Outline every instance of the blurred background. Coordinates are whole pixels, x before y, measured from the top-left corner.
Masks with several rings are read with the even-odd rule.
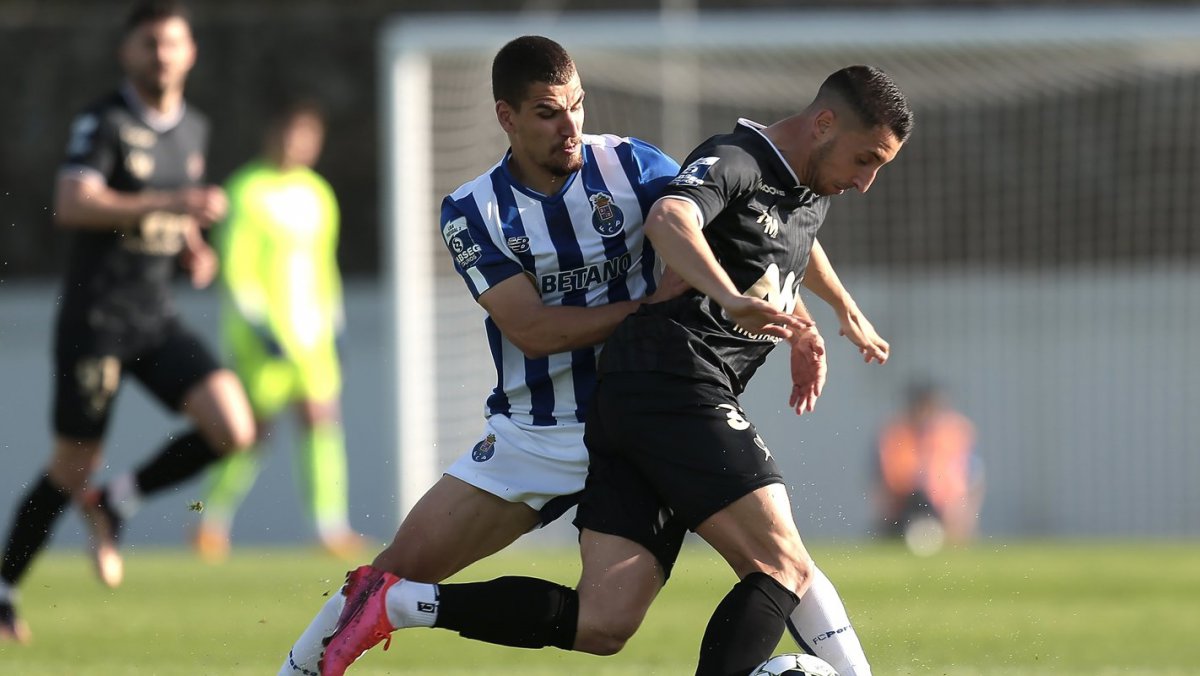
[[[391,536],[400,506],[394,374],[411,366],[396,361],[390,324],[406,241],[423,242],[436,223],[435,211],[409,207],[393,179],[402,162],[422,162],[398,151],[383,115],[397,53],[428,54],[429,162],[403,165],[428,174],[427,204],[493,165],[506,146],[493,116],[486,69],[497,46],[542,25],[576,57],[588,96],[587,132],[639,136],[681,159],[704,137],[729,130],[740,116],[768,123],[802,108],[826,74],[848,63],[872,63],[890,72],[913,101],[918,123],[913,138],[868,194],[837,198],[820,238],[843,280],[894,351],[887,366],[863,365],[819,300],[809,299],[830,346],[830,381],[814,415],[798,420],[787,411],[787,355],[775,355],[744,398],[745,407],[790,478],[800,532],[811,538],[853,541],[875,532],[872,504],[878,436],[914,381],[934,382],[972,423],[988,486],[978,526],[980,538],[1137,537],[1195,538],[1200,532],[1200,361],[1193,352],[1200,319],[1200,14],[1191,3],[843,2],[836,13],[810,2],[358,2],[192,1],[200,59],[189,81],[188,100],[213,120],[208,177],[219,182],[255,152],[273,100],[298,94],[318,99],[328,114],[327,146],[317,168],[332,184],[342,207],[341,264],[347,283],[348,342],[344,397],[354,526],[377,538]],[[51,192],[72,116],[120,81],[114,51],[127,2],[1,0],[0,10],[0,247],[0,524],[49,455],[50,334],[68,238],[50,225]],[[493,376],[476,309],[441,249],[412,247],[430,268],[430,302],[399,316],[427,318],[433,331],[434,367],[426,387],[436,470],[476,441]],[[277,425],[269,466],[234,526],[237,542],[290,543],[310,538],[289,474],[291,431]],[[108,465],[121,469],[144,458],[168,430],[182,429],[134,386],[123,388],[109,437]],[[598,12],[640,12],[629,25],[653,32],[659,12],[674,12],[665,32],[764,18],[763,36],[741,29],[729,45],[675,37],[672,49],[613,47],[588,27],[618,18]],[[186,505],[201,494],[198,485],[150,503],[127,535],[131,544],[181,544],[196,518]],[[184,319],[216,344],[216,297],[180,283]],[[433,33],[433,13],[455,11],[476,31],[457,36],[444,14]],[[74,516],[55,542],[81,541]]]

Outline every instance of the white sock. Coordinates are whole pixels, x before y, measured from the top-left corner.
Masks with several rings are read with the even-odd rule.
[[[871,676],[871,669],[839,595],[831,582],[820,569],[814,565],[811,585],[790,617],[788,623],[789,631],[802,648],[827,662],[836,669],[840,676]]]
[[[386,597],[386,608],[389,622],[396,628],[432,627],[437,619],[438,603],[437,585],[403,580],[388,589]]]
[[[325,648],[323,640],[334,633],[346,599],[339,589],[324,605],[310,624],[296,641],[280,669],[278,676],[319,676],[319,663]]]
[[[4,581],[0,579],[0,602],[15,603],[16,599],[16,590]]]
[[[107,494],[109,507],[123,520],[127,520],[133,517],[140,507],[141,503],[141,495],[137,488],[134,476],[131,472],[116,476],[110,483],[107,489]]]

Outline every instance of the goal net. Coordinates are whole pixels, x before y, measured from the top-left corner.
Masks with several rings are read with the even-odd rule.
[[[1189,450],[1200,431],[1182,401],[1197,402],[1197,359],[1170,365],[1161,353],[1192,354],[1185,337],[1200,329],[1195,266],[1200,246],[1200,12],[1188,8],[1161,10],[882,11],[708,14],[463,15],[397,20],[383,30],[380,55],[385,155],[384,195],[393,354],[388,377],[396,384],[395,429],[402,509],[407,509],[447,464],[477,441],[495,372],[482,331],[482,317],[436,237],[440,197],[491,167],[507,148],[490,93],[490,61],[501,44],[521,34],[544,34],[561,42],[576,60],[587,95],[585,132],[638,136],[680,159],[705,137],[729,130],[740,116],[769,123],[800,110],[828,73],[852,63],[872,63],[893,75],[918,112],[915,135],[867,195],[838,198],[820,238],[857,299],[897,347],[893,363],[875,373],[833,363],[857,407],[833,399],[828,415],[858,454],[869,446],[872,427],[891,407],[905,377],[918,373],[944,382],[971,411],[997,457],[988,464],[1001,494],[1030,506],[996,515],[997,528],[1024,531],[1085,530],[1106,511],[1057,483],[1091,458],[1118,467],[1127,448],[1146,446],[1152,464],[1188,463],[1190,477],[1200,475]],[[1121,530],[1157,524],[1155,498],[1163,494],[1184,500],[1180,524],[1200,522],[1200,498],[1152,470],[1139,470],[1135,486],[1149,501],[1133,515],[1112,515]],[[1092,482],[1102,490],[1129,489],[1128,478],[1101,469]],[[841,484],[861,504],[863,477]],[[865,460],[856,457],[845,466],[865,476]],[[773,400],[763,418],[781,408]]]

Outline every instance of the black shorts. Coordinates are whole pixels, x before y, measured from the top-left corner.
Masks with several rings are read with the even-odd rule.
[[[53,418],[53,430],[60,436],[91,440],[103,437],[115,396],[126,373],[132,374],[159,401],[171,410],[178,411],[188,390],[222,367],[198,338],[173,318],[152,334],[142,333],[118,337],[98,335],[85,327],[60,324],[56,331]]]
[[[606,373],[594,395],[585,428],[585,440],[590,456],[589,472],[575,522],[578,527],[628,538],[652,551],[668,575],[676,559],[686,530],[693,530],[724,507],[759,488],[783,481],[779,469],[754,427],[743,415],[736,397],[725,387],[663,373]]]

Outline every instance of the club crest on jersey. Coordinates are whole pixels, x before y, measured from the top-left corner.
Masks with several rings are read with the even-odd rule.
[[[472,450],[471,455],[472,459],[476,462],[482,463],[490,459],[494,455],[496,438],[495,434],[488,434],[485,438],[478,443]]]
[[[704,157],[696,160],[691,163],[678,174],[668,185],[691,186],[698,186],[704,184],[704,179],[711,167],[717,163],[720,159],[719,157]]]
[[[624,225],[624,216],[623,212],[610,195],[600,191],[590,196],[589,200],[593,206],[592,219],[592,224],[595,230],[603,237],[610,237],[621,233]]]
[[[466,217],[460,217],[449,222],[444,226],[442,231],[445,242],[451,251],[457,265],[461,268],[465,269],[472,266],[478,262],[482,256],[482,248],[474,242],[469,230]]]

